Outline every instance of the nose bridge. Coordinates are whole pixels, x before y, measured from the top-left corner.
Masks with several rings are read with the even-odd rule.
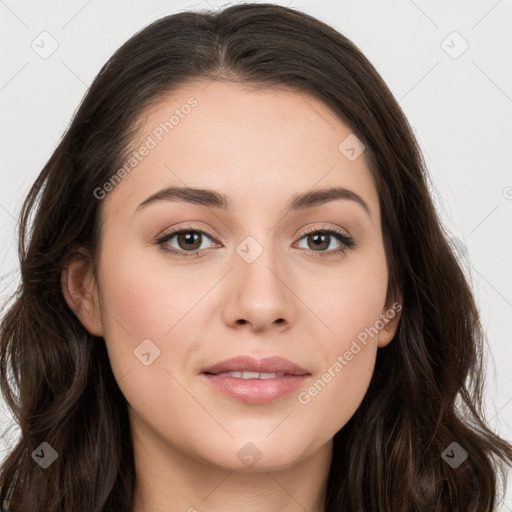
[[[235,265],[240,268],[240,276],[244,276],[246,283],[253,286],[259,283],[265,288],[273,287],[275,279],[276,281],[275,271],[279,257],[278,250],[270,235],[265,235],[264,241],[259,237],[260,242],[252,236],[248,237],[237,246],[236,251]]]

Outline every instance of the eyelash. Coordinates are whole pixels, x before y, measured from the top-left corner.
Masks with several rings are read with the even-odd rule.
[[[348,249],[354,248],[356,244],[355,240],[341,231],[334,228],[328,228],[321,226],[317,226],[306,229],[299,238],[299,240],[312,233],[319,233],[333,236],[342,244],[339,248],[328,251],[317,251],[309,250],[313,253],[312,257],[317,258],[326,258],[338,255],[344,253]],[[215,237],[206,230],[194,228],[193,226],[186,226],[170,232],[157,239],[155,243],[160,246],[164,252],[185,257],[201,257],[207,251],[203,249],[196,251],[187,251],[172,249],[168,248],[165,244],[170,240],[176,236],[183,233],[199,233],[207,236],[216,242]]]

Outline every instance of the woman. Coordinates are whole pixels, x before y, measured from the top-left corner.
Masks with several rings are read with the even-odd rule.
[[[296,10],[269,4],[244,4],[213,13],[186,12],[162,18],[132,37],[105,64],[87,93],[68,130],[28,194],[21,217],[20,244],[22,283],[1,325],[2,390],[20,425],[21,437],[3,465],[0,498],[13,511],[227,511],[489,511],[495,508],[497,476],[512,459],[512,446],[489,429],[482,416],[482,331],[471,291],[442,230],[427,189],[425,163],[406,118],[376,70],[348,39],[319,21]]]

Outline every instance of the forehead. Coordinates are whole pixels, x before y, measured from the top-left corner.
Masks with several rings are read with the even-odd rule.
[[[273,205],[285,207],[292,195],[314,189],[342,186],[353,190],[364,198],[374,212],[378,215],[378,197],[364,152],[357,158],[347,158],[346,146],[354,146],[354,135],[350,127],[322,102],[305,93],[284,89],[255,87],[251,85],[213,81],[188,83],[161,99],[139,117],[137,125],[137,136],[132,146],[131,159],[126,161],[124,177],[114,190],[107,195],[105,208],[117,211],[121,210],[130,216],[146,197],[167,186],[186,186],[217,190],[228,196],[230,204],[236,209],[269,207]]]

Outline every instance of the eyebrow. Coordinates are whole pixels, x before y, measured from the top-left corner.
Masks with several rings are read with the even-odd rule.
[[[209,189],[186,187],[168,187],[153,194],[143,201],[137,208],[134,213],[137,213],[150,205],[160,201],[183,202],[209,207],[219,208],[225,210],[233,210],[233,204],[225,194]],[[344,187],[334,187],[314,190],[304,193],[296,194],[292,195],[287,205],[286,212],[297,211],[321,205],[336,200],[350,200],[355,202],[361,206],[371,218],[372,214],[369,207],[362,197],[353,191]]]

